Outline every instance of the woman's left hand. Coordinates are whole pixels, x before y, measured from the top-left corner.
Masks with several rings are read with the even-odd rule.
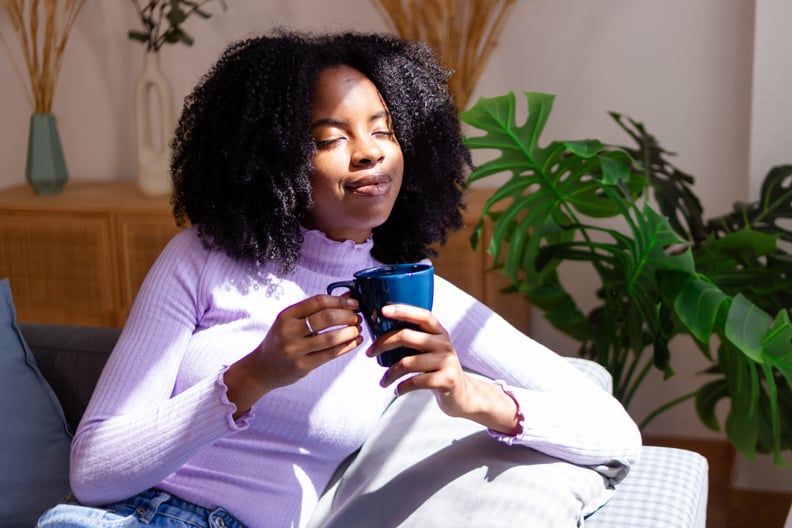
[[[468,418],[492,429],[508,434],[520,433],[517,403],[496,384],[467,375],[463,370],[448,333],[430,311],[409,305],[395,304],[383,307],[382,314],[388,318],[406,321],[417,325],[421,330],[403,329],[388,333],[377,339],[367,353],[371,357],[395,348],[404,346],[417,350],[421,353],[405,357],[388,368],[379,384],[386,388],[401,378],[409,376],[397,385],[396,391],[399,395],[422,389],[432,390],[440,409],[449,416]]]

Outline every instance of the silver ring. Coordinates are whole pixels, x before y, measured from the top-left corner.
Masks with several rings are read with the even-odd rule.
[[[314,328],[312,328],[308,318],[306,317],[304,320],[306,327],[308,331],[311,336],[314,336],[318,333],[312,329]]]

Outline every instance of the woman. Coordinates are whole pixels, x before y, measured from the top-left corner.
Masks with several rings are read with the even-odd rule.
[[[189,227],[171,241],[149,273],[73,441],[71,483],[77,502],[59,506],[44,515],[39,526],[81,526],[86,516],[155,524],[173,516],[202,526],[218,515],[226,526],[304,526],[338,464],[361,445],[395,394],[430,389],[443,412],[484,424],[496,440],[525,445],[576,464],[595,465],[635,458],[641,437],[622,407],[557,355],[519,333],[492,312],[441,278],[436,279],[434,311],[396,305],[383,315],[417,324],[421,331],[402,330],[373,341],[361,325],[355,299],[322,294],[329,283],[350,278],[354,271],[383,263],[414,262],[432,256],[430,245],[444,242],[448,231],[459,227],[465,177],[470,165],[443,70],[426,46],[383,35],[344,34],[319,36],[281,32],[232,45],[187,99],[173,145],[174,215]],[[422,351],[383,370],[372,357],[401,345]],[[492,383],[463,373],[464,366],[501,381]]]

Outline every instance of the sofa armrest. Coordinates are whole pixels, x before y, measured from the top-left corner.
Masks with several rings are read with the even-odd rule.
[[[652,446],[643,446],[639,460],[631,469],[626,478],[617,485],[617,491],[605,506],[586,519],[586,528],[631,528],[639,526],[643,528],[677,527],[684,528],[705,528],[708,490],[708,460],[698,453],[689,450]],[[567,359],[606,390],[612,393],[612,376],[601,364],[584,358],[568,357]]]
[[[626,478],[618,484],[617,491],[608,503],[586,520],[585,528],[631,528],[635,527],[650,528],[672,527],[687,528],[705,528],[708,493],[708,460],[699,453],[682,449],[653,446],[643,446],[640,461],[632,467]]]

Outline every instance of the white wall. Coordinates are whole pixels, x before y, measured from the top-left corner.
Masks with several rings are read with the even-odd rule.
[[[752,87],[789,97],[789,63],[786,54],[771,50],[756,59],[759,67],[767,60],[782,60],[787,71],[783,91],[772,75],[763,76],[760,84],[751,81],[754,52],[754,0],[520,0],[514,10],[495,53],[473,98],[498,95],[508,92],[543,91],[558,95],[545,140],[596,137],[611,143],[630,142],[606,113],[617,110],[645,123],[667,149],[677,152],[676,165],[697,177],[696,189],[709,216],[727,211],[733,201],[748,198],[750,153],[751,172],[766,172],[761,132],[749,151],[749,132],[763,130],[764,119],[783,123],[789,139],[789,115],[778,119],[770,100],[754,101],[755,119],[751,123]],[[67,49],[54,105],[71,179],[132,179],[134,172],[135,139],[132,100],[135,79],[142,65],[142,46],[126,39],[127,30],[137,25],[131,2],[90,1],[80,14]],[[228,0],[229,10],[207,21],[194,20],[186,26],[196,39],[194,47],[174,46],[164,49],[162,61],[173,82],[176,99],[180,101],[219,54],[227,42],[279,25],[316,29],[385,30],[385,24],[371,3],[359,0],[316,1]],[[0,188],[23,183],[28,121],[31,112],[5,53],[0,54],[0,161]],[[650,379],[633,411],[638,416],[696,385],[695,373],[703,364],[699,353],[687,343],[677,343],[673,355],[677,376],[672,382]],[[714,436],[697,421],[690,404],[660,418],[648,432],[684,436]],[[574,346],[547,326],[537,314],[534,318],[533,336],[563,353],[574,353]],[[758,29],[782,24],[778,13],[758,11],[770,19]],[[0,29],[13,46],[8,20],[1,18]],[[759,0],[760,5],[778,3],[787,0]],[[765,50],[764,41],[757,37],[757,46]]]
[[[792,163],[792,73],[792,63],[789,59],[789,52],[792,48],[792,34],[789,30],[789,24],[792,19],[792,0],[758,0],[756,5],[753,71],[752,107],[749,158],[749,196],[752,201],[758,198],[762,180],[772,166]],[[736,460],[733,477],[734,487],[763,490],[792,492],[792,470],[775,466],[770,456],[758,456],[754,462],[741,457]],[[787,524],[792,528],[792,510]]]
[[[789,24],[792,19],[792,0],[758,0],[756,10],[756,28],[754,48],[752,107],[750,153],[750,179],[749,192],[752,199],[758,199],[761,183],[769,168],[775,165],[792,163],[792,88],[792,63],[788,57],[792,47],[792,33],[789,29]]]

